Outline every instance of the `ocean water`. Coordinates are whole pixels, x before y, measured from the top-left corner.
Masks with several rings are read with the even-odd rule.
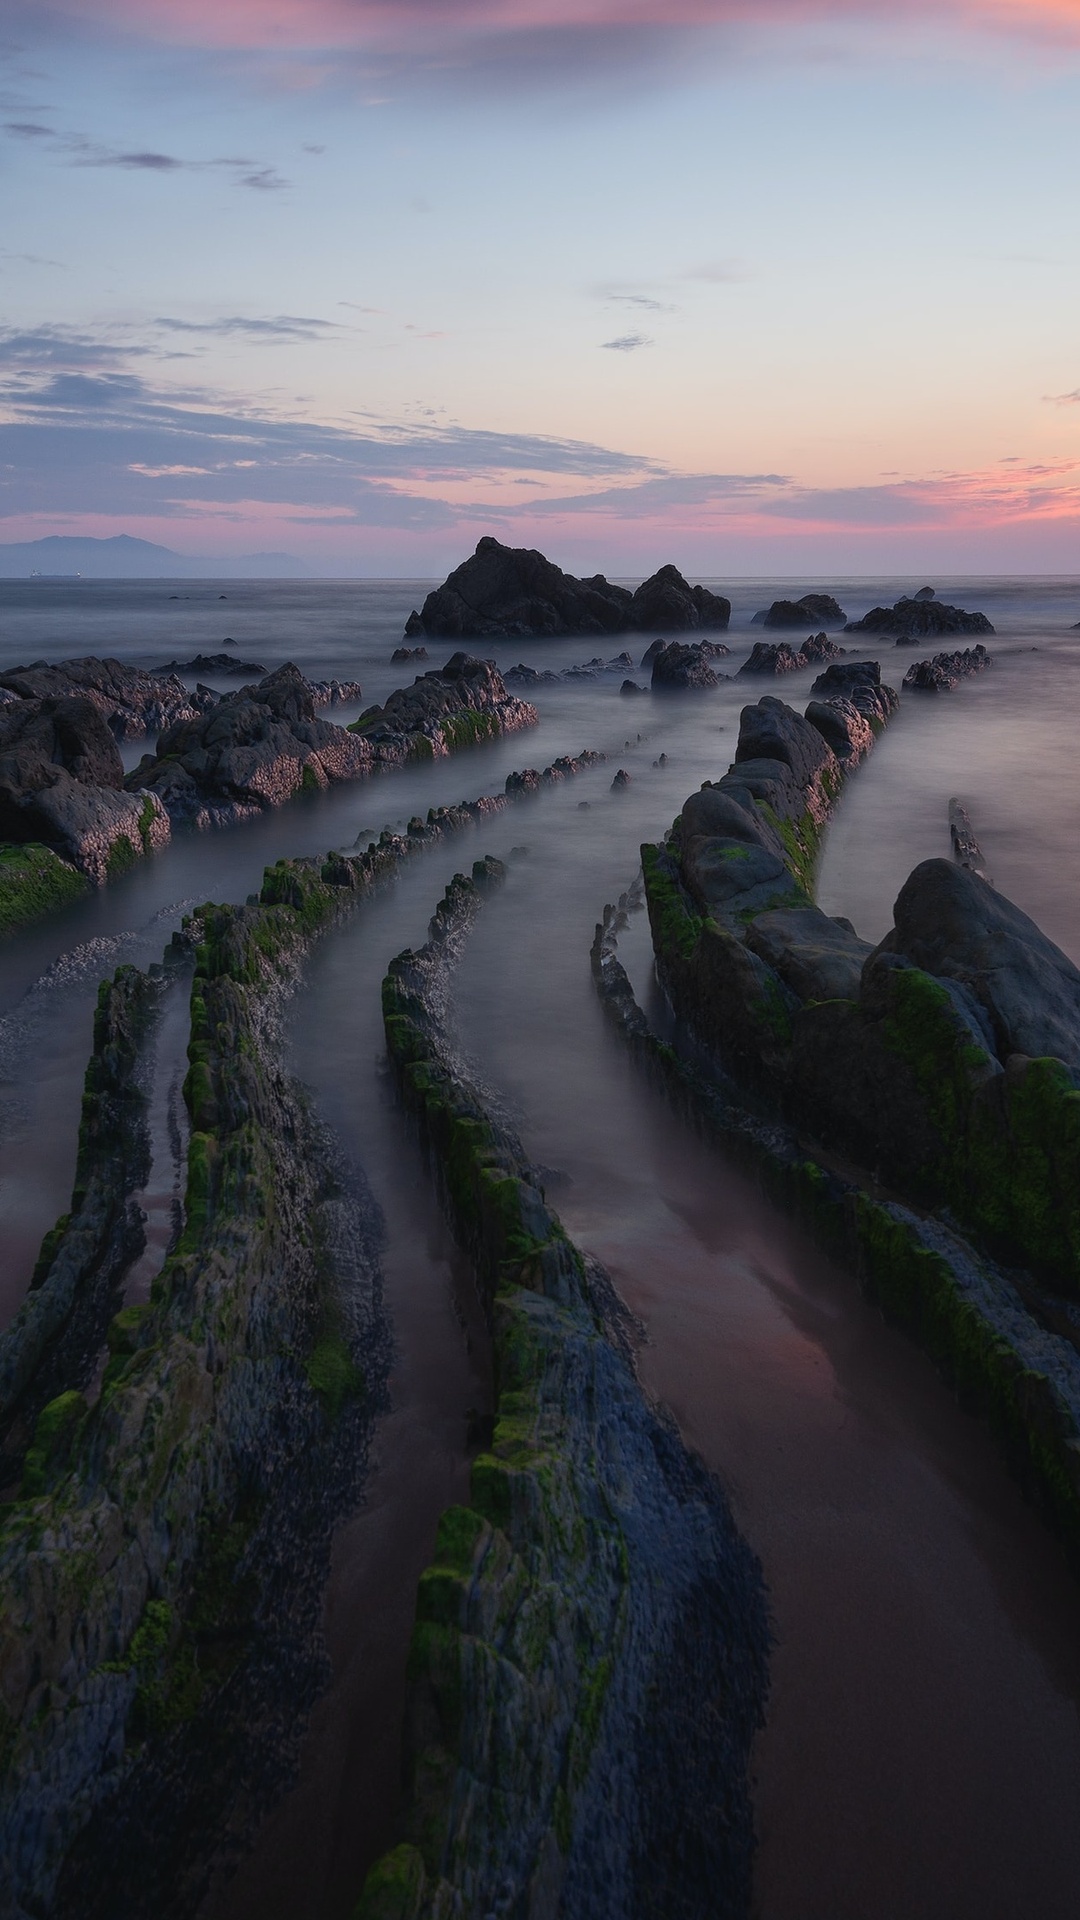
[[[314,951],[290,1019],[291,1060],[349,1153],[364,1166],[387,1217],[386,1284],[398,1342],[390,1413],[379,1432],[364,1508],[338,1531],[325,1623],[335,1679],[311,1720],[299,1782],[257,1834],[248,1865],[209,1899],[202,1920],[346,1920],[368,1861],[393,1838],[404,1661],[415,1591],[440,1508],[467,1488],[466,1413],[486,1392],[484,1347],[465,1275],[443,1228],[421,1163],[384,1090],[378,986],[390,956],[420,941],[445,880],[483,852],[508,861],[508,886],[486,907],[463,963],[458,994],[464,1044],[552,1177],[551,1197],[572,1232],[605,1261],[648,1331],[641,1373],[724,1480],[770,1582],[777,1634],[773,1700],[757,1758],[758,1912],[768,1920],[980,1920],[1030,1911],[1070,1920],[1080,1903],[1078,1588],[974,1421],[958,1409],[924,1357],[865,1305],[855,1286],[677,1122],[658,1095],[633,1074],[595,1005],[587,962],[593,922],[634,879],[641,841],[661,837],[690,791],[727,770],[742,704],[766,691],[805,705],[814,671],[773,683],[724,682],[713,694],[627,699],[618,673],[537,689],[538,728],[450,758],[298,800],[261,820],[216,834],[184,835],[117,884],[0,946],[0,1310],[15,1311],[44,1231],[67,1205],[96,981],[122,959],[156,959],[183,911],[202,899],[243,899],[276,856],[350,845],[429,806],[500,790],[508,770],[596,747],[608,761],[425,855]],[[967,804],[995,881],[1080,962],[1080,786],[1074,772],[1080,716],[1080,580],[937,580],[938,597],[987,612],[997,630],[991,670],[944,696],[904,696],[900,712],[842,798],[821,862],[820,901],[878,939],[910,866],[948,850],[947,801]],[[239,659],[362,681],[366,704],[410,676],[388,658],[428,583],[36,582],[0,582],[0,662],[106,653],[146,666],[235,643]],[[773,598],[823,587],[854,617],[922,580],[716,581],[733,599],[731,674],[761,635],[750,619]],[[480,648],[499,663],[558,668],[647,646],[653,638],[501,643]],[[622,948],[643,999],[649,995],[648,928],[637,914]],[[935,648],[858,647],[897,687],[909,662]]]

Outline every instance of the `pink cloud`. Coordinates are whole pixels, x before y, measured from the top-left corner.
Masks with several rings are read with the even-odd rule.
[[[381,46],[422,50],[423,36],[440,43],[464,36],[511,36],[549,31],[706,28],[729,25],[756,28],[853,20],[897,26],[897,8],[887,0],[54,0],[54,9],[97,26],[113,24],[144,37],[207,47],[256,49]],[[1043,39],[1080,42],[1080,0],[909,0],[907,14],[967,28],[1017,33]]]

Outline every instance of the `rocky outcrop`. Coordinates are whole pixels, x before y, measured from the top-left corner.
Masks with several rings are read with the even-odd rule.
[[[892,608],[875,607],[858,621],[847,623],[846,631],[895,637],[897,644],[913,642],[923,638],[951,634],[993,634],[995,630],[985,614],[966,611],[938,601],[904,597]]]
[[[357,1920],[394,1913],[424,1920],[505,1912],[588,1920],[599,1914],[742,1915],[748,1910],[750,1837],[746,1760],[764,1689],[765,1625],[759,1569],[736,1531],[721,1490],[642,1395],[633,1374],[625,1317],[606,1277],[569,1242],[519,1144],[455,1067],[455,1052],[440,1019],[448,971],[494,871],[480,862],[471,883],[457,876],[433,921],[429,946],[395,960],[383,989],[388,1051],[405,1102],[424,1138],[454,1231],[473,1264],[491,1328],[497,1386],[491,1442],[473,1463],[469,1504],[442,1516],[434,1563],[422,1577],[410,1661],[406,1793],[399,1844],[369,1875]]]
[[[182,721],[194,719],[218,698],[207,688],[193,695],[173,672],[147,672],[108,658],[85,657],[53,664],[42,662],[0,673],[0,687],[28,700],[78,697],[91,702],[104,717],[116,741],[138,739]]]
[[[427,648],[423,646],[410,647],[398,646],[391,652],[391,664],[402,664],[410,661],[427,659],[428,655]]]
[[[991,884],[991,879],[968,812],[956,798],[950,798],[948,810],[950,836],[954,857],[960,866],[967,868]]]
[[[708,659],[702,647],[673,641],[660,649],[653,657],[651,683],[653,690],[710,689],[719,686],[719,677],[708,663]]]
[[[169,824],[165,811],[151,794],[123,792],[123,768],[117,745],[98,704],[81,697],[26,697],[0,708],[0,840],[21,844],[44,844],[96,884],[114,876],[169,839]]]
[[[406,626],[405,639],[429,637],[457,639],[543,637],[577,634],[610,634],[661,625],[675,631],[727,627],[731,603],[699,586],[692,588],[674,566],[665,566],[633,592],[608,582],[602,574],[581,580],[564,572],[536,550],[508,548],[490,536],[480,539],[473,555],[449,575],[445,583],[427,596],[421,611],[412,613]]]
[[[67,1390],[86,1390],[105,1340],[107,1325],[121,1304],[120,1287],[124,1275],[145,1244],[142,1220],[131,1196],[144,1184],[150,1167],[142,1055],[155,1018],[161,987],[138,969],[128,965],[100,987],[95,1015],[93,1048],[85,1079],[74,1189],[70,1209],[46,1237],[24,1303],[0,1339],[0,1487],[16,1482],[38,1417],[46,1405]]]
[[[881,682],[879,662],[872,660],[854,661],[831,665],[812,683],[811,693],[827,703],[847,700],[869,721],[875,732],[879,732],[899,705],[899,696],[894,689]]]
[[[156,754],[146,756],[127,782],[128,788],[146,789],[160,801],[172,820],[202,826],[221,824],[251,817],[290,798],[297,791],[323,789],[333,782],[355,778],[370,770],[374,757],[369,745],[352,732],[317,718],[313,688],[295,666],[288,664],[256,685],[222,697],[208,713],[165,730],[158,741]]]
[[[805,719],[768,697],[744,712],[735,764],[720,783],[689,797],[668,849],[646,849],[646,875],[658,962],[675,1004],[725,1071],[791,1122],[918,1205],[948,1208],[986,1254],[1051,1279],[1056,1291],[1080,1294],[1080,1156],[1080,973],[1023,914],[976,875],[941,859],[922,863],[897,899],[895,929],[872,952],[846,923],[829,920],[811,900],[813,862],[822,823],[855,754],[845,759],[825,744],[831,730],[811,706]]]
[[[785,642],[776,643],[756,642],[748,659],[738,671],[737,677],[774,677],[841,657],[846,651],[830,641],[824,632],[808,637],[797,651]]]
[[[168,675],[172,674],[213,672],[220,675],[235,677],[264,677],[269,670],[266,666],[240,659],[235,655],[220,652],[213,654],[199,653],[185,661],[174,660],[155,670],[159,674]]]
[[[477,660],[459,651],[440,669],[434,669],[417,678],[411,688],[395,690],[383,705],[368,708],[348,730],[371,754],[376,764],[395,765],[410,759],[430,759],[538,723],[536,708],[510,694],[493,661]]]
[[[951,653],[940,653],[929,659],[913,663],[904,676],[903,686],[913,690],[937,692],[954,689],[964,677],[981,672],[992,664],[992,657],[980,643],[975,648]]]
[[[815,622],[827,628],[843,628],[848,618],[833,596],[810,592],[796,601],[776,600],[766,611],[755,617],[753,624],[761,624],[771,629],[800,628]]]

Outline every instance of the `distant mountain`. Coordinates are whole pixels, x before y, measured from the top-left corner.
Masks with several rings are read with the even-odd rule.
[[[28,543],[0,543],[0,578],[25,578],[36,572],[43,576],[79,575],[96,579],[145,578],[179,578],[310,577],[309,569],[291,554],[269,552],[227,557],[187,555],[127,534],[103,538],[80,536],[48,536]]]

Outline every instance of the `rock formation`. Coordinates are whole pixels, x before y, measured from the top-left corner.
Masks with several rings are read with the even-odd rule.
[[[411,687],[394,691],[383,706],[375,706],[362,713],[348,731],[368,748],[378,765],[399,764],[408,759],[432,758],[538,723],[536,708],[510,694],[493,662],[475,659],[459,651],[440,669],[434,669],[417,678]]]
[[[23,697],[0,708],[0,841],[43,844],[98,884],[169,840],[169,822],[163,808],[147,792],[123,792],[123,768],[118,748],[99,704],[87,697]]]
[[[798,670],[844,656],[845,650],[829,640],[824,632],[808,637],[797,651],[785,642],[776,643],[756,642],[748,659],[738,671],[737,677],[777,676],[784,673]]]
[[[731,603],[699,586],[692,588],[673,566],[663,567],[633,593],[606,580],[602,574],[581,580],[564,572],[536,550],[508,548],[490,536],[480,539],[473,555],[449,575],[445,583],[428,595],[420,612],[413,611],[405,628],[406,640],[426,636],[456,639],[499,638],[619,633],[659,625],[674,631],[727,627]]]
[[[217,700],[209,688],[194,696],[172,672],[147,672],[108,658],[85,657],[53,664],[41,661],[0,674],[0,687],[28,700],[77,696],[90,701],[103,714],[116,740],[122,741],[140,738],[183,720],[192,720]]]
[[[842,628],[846,622],[846,615],[832,595],[810,592],[796,601],[777,600],[766,610],[754,616],[752,624],[760,624],[773,629],[800,628],[815,622],[825,627]]]
[[[744,1768],[764,1685],[765,1636],[759,1570],[736,1531],[720,1489],[640,1392],[630,1359],[626,1317],[605,1274],[569,1241],[519,1143],[461,1075],[442,1017],[448,973],[498,864],[484,861],[453,881],[433,920],[429,945],[395,960],[383,988],[387,1050],[405,1103],[423,1133],[455,1235],[473,1264],[492,1334],[497,1390],[491,1440],[472,1464],[469,1504],[443,1514],[433,1563],[420,1580],[406,1725],[406,1794],[398,1844],[370,1873],[356,1918],[559,1914],[563,1920],[650,1914],[733,1920],[748,1909],[751,1834]]]
[[[847,631],[883,635],[896,638],[897,644],[912,643],[922,638],[951,634],[993,634],[995,630],[985,614],[966,611],[936,600],[904,597],[891,609],[876,607],[858,621],[847,623]]]
[[[709,665],[705,650],[699,646],[677,642],[672,642],[658,650],[653,659],[651,683],[653,690],[709,689],[719,686],[719,677]]]
[[[913,663],[904,676],[903,687],[915,690],[935,692],[954,689],[964,677],[980,672],[992,664],[992,657],[983,645],[979,644],[973,648],[951,653],[941,653],[929,659]]]

